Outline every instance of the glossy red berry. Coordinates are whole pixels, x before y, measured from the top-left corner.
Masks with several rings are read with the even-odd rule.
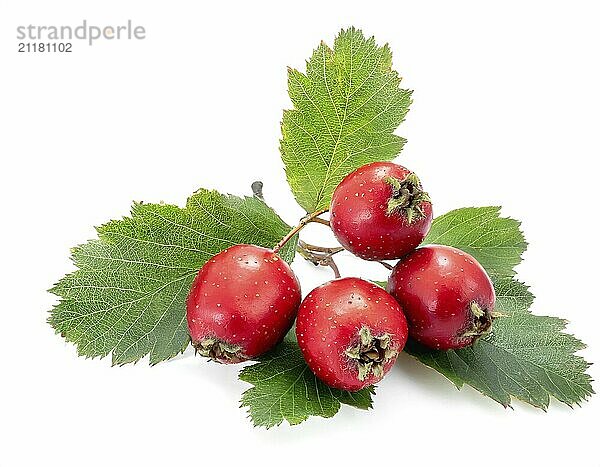
[[[253,358],[269,350],[279,342],[291,327],[301,300],[300,285],[289,265],[271,250],[252,245],[236,245],[221,252],[208,261],[199,272],[192,285],[187,301],[187,322],[193,345],[200,354],[223,363],[236,363]]]
[[[317,377],[330,386],[343,390],[356,391],[380,381],[391,368],[406,342],[408,335],[407,323],[401,308],[395,300],[385,290],[374,284],[358,278],[343,278],[326,283],[310,292],[300,306],[296,324],[296,332],[298,343],[306,361]]]
[[[420,244],[428,232],[432,221],[432,208],[429,196],[425,193],[417,176],[406,168],[390,162],[376,162],[361,167],[344,178],[334,192],[331,204],[331,227],[337,239],[348,250],[365,260],[382,260],[399,258],[410,252]]]
[[[388,282],[387,289],[398,301],[402,306],[409,324],[410,338],[430,348],[444,350],[461,348],[472,344],[477,339],[489,331],[494,316],[495,294],[491,280],[481,265],[470,255],[458,249],[446,246],[431,245],[419,248],[400,260],[393,270]]]

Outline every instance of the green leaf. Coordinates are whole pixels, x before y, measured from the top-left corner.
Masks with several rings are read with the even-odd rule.
[[[466,383],[505,406],[511,406],[511,396],[545,410],[553,397],[570,406],[580,403],[594,393],[591,384],[591,378],[585,372],[589,365],[582,357],[573,354],[586,346],[574,337],[563,332],[566,322],[562,319],[530,314],[528,309],[534,299],[525,285],[512,279],[504,278],[496,280],[497,308],[509,316],[496,319],[493,325],[492,333],[468,348],[443,352],[428,349],[411,342],[405,350],[425,364],[445,375],[459,388]]]
[[[112,364],[123,364],[136,361],[149,354],[151,365],[168,359],[184,351],[189,341],[185,316],[185,300],[195,274],[211,256],[236,243],[247,243],[273,247],[291,229],[264,202],[256,198],[242,198],[222,195],[215,191],[200,190],[189,198],[185,208],[160,204],[134,204],[130,217],[110,222],[96,229],[99,238],[72,249],[72,258],[77,270],[63,278],[50,291],[61,297],[60,303],[52,310],[48,321],[67,341],[75,343],[79,354],[88,357],[104,357],[112,353]],[[295,245],[294,239],[280,252],[287,261],[293,260]]]
[[[509,407],[512,396],[545,410],[549,406],[551,396],[569,405],[578,404],[592,394],[591,379],[585,372],[590,365],[574,353],[586,346],[574,337],[563,332],[566,322],[558,318],[534,315],[529,312],[534,297],[524,284],[513,279],[515,266],[519,264],[526,245],[517,221],[499,217],[500,208],[495,207],[457,209],[435,219],[425,243],[447,245],[459,248],[472,254],[490,273],[496,289],[496,310],[506,315],[495,320],[490,334],[468,348],[448,351],[434,351],[410,341],[405,350],[423,363],[440,372],[459,388],[467,384],[504,405]]]
[[[514,219],[499,217],[500,207],[472,207],[457,209],[436,218],[433,222],[431,230],[423,242],[427,244],[438,244],[456,247],[474,256],[482,265],[492,278],[511,277],[515,274],[514,267],[520,263],[522,255],[526,249],[527,245],[520,229],[520,223]]]
[[[289,184],[298,203],[308,212],[328,208],[333,191],[344,176],[366,163],[393,159],[401,150],[406,140],[393,133],[405,117],[411,102],[411,91],[399,89],[401,78],[392,68],[392,55],[388,46],[378,47],[373,37],[366,39],[360,30],[352,28],[341,31],[335,40],[333,50],[322,42],[314,52],[306,67],[306,74],[293,69],[288,69],[288,90],[294,109],[283,111],[281,152]]]
[[[363,409],[368,409],[372,407],[373,386],[354,393],[331,388],[316,378],[305,362],[292,330],[280,345],[274,350],[260,359],[259,363],[244,368],[240,373],[240,379],[254,385],[242,394],[241,405],[248,408],[249,415],[255,426],[262,426],[268,428],[281,424],[285,418],[291,425],[302,423],[310,416],[333,417],[338,411],[342,403]]]

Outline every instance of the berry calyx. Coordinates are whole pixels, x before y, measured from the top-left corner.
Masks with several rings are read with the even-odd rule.
[[[409,173],[403,181],[393,177],[386,177],[385,180],[392,188],[392,194],[388,202],[386,212],[388,216],[399,213],[405,216],[409,225],[418,220],[422,219],[427,216],[423,207],[423,203],[432,203],[429,195],[423,190],[419,179],[417,175],[413,173]]]
[[[494,311],[495,294],[492,282],[482,266],[470,255],[458,249],[446,246],[428,245],[417,249],[400,260],[393,270],[387,285],[388,292],[401,304],[409,324],[410,338],[428,347],[441,350],[456,349],[472,345],[476,340],[489,332],[494,318],[499,315]]]
[[[214,256],[201,268],[192,285],[186,304],[188,327],[193,346],[200,355],[222,363],[237,363],[251,359],[269,350],[279,342],[291,327],[301,299],[300,286],[295,275],[287,263],[271,250],[252,245],[235,245]]]
[[[406,168],[390,162],[376,162],[361,167],[344,178],[333,193],[331,205],[331,227],[337,239],[348,250],[365,260],[386,260],[399,258],[410,252],[420,244],[428,232],[432,221],[432,208],[430,198],[424,190],[418,177]]]
[[[206,337],[193,343],[193,345],[197,353],[204,357],[223,363],[238,363],[246,360],[249,358],[244,353],[240,345],[233,345],[214,337]]]
[[[312,290],[300,305],[296,325],[296,334],[300,348],[308,365],[318,378],[330,386],[343,390],[356,391],[380,381],[391,368],[406,342],[408,335],[407,321],[398,303],[382,288],[370,282],[356,278],[343,278],[328,282]]]
[[[377,377],[383,377],[385,364],[392,359],[396,358],[399,352],[390,348],[391,336],[388,332],[376,337],[371,334],[370,328],[366,326],[362,326],[358,332],[358,343],[346,349],[345,354],[351,359],[355,361],[358,368],[358,374],[357,376],[360,381],[364,381],[368,375],[372,373]]]

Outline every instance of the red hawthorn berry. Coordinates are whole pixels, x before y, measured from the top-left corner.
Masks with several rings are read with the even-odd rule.
[[[388,162],[376,162],[363,166],[346,176],[334,191],[331,204],[331,227],[337,239],[345,248],[357,256],[367,260],[382,260],[399,258],[410,252],[420,244],[430,229],[432,218],[432,208],[429,196],[423,189],[418,177],[412,172],[402,166]]]
[[[405,345],[408,335],[407,321],[398,303],[382,288],[370,282],[356,278],[343,278],[328,282],[312,290],[300,305],[296,325],[296,332],[298,343],[306,361],[317,377],[330,386],[343,390],[356,391],[380,381],[391,368]]]
[[[491,280],[481,265],[470,255],[458,249],[446,246],[428,245],[417,249],[400,260],[393,270],[387,285],[387,290],[401,305],[409,322],[410,338],[430,348],[444,350],[461,348],[472,344],[480,337],[489,331],[494,317],[495,293]]]
[[[198,353],[222,363],[236,363],[253,358],[269,350],[279,342],[291,327],[301,300],[300,284],[289,265],[271,250],[252,245],[236,245],[217,254],[202,267],[194,281],[187,299],[187,321],[192,342]]]

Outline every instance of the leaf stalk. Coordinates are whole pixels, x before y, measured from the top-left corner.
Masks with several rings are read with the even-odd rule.
[[[319,216],[329,211],[326,209],[322,209],[308,214],[302,218],[297,226],[296,226],[285,236],[282,239],[273,249],[273,253],[278,253],[289,240],[301,230],[310,222],[318,222],[314,220]]]

